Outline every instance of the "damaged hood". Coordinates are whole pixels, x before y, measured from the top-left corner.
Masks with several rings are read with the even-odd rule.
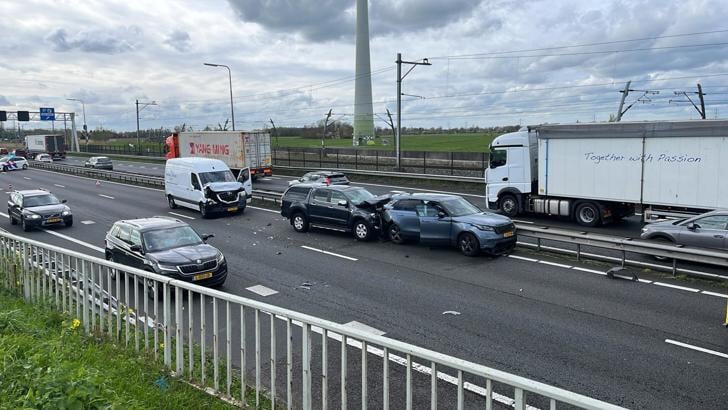
[[[380,208],[391,200],[393,194],[384,194],[367,199],[356,205],[361,208],[372,209]]]
[[[205,189],[209,189],[211,191],[217,193],[235,191],[240,191],[244,190],[242,183],[238,182],[213,182],[205,185]]]

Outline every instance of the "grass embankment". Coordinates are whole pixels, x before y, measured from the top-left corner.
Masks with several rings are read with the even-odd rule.
[[[220,400],[173,378],[155,362],[137,353],[93,337],[84,335],[79,322],[47,308],[27,304],[0,288],[0,409],[31,408],[46,409],[77,408],[166,408],[170,409],[199,408],[220,409],[235,408]]]

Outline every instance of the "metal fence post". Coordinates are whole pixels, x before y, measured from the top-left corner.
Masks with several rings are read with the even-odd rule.
[[[453,175],[454,175],[454,152],[451,151],[450,154],[450,174]]]
[[[164,325],[163,350],[164,364],[167,368],[171,368],[171,345],[170,347],[171,339],[170,331],[171,321],[170,313],[171,308],[170,304],[170,291],[169,284],[165,282],[163,285],[163,299],[162,301],[163,305]],[[128,315],[127,317],[127,324],[128,322]],[[128,333],[127,335],[127,341],[128,339]]]
[[[302,365],[303,399],[302,406],[304,410],[310,410],[312,407],[312,392],[311,388],[312,386],[311,363],[311,325],[308,323],[303,323],[302,332]]]

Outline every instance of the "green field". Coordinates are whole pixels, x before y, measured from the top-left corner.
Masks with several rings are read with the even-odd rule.
[[[493,133],[473,133],[471,134],[442,134],[408,135],[402,136],[402,151],[408,151],[466,152],[486,152],[491,142],[497,135]],[[277,144],[281,147],[310,147],[317,148],[321,147],[321,140],[298,137],[277,137]],[[358,149],[394,150],[394,138],[390,136],[377,138],[374,145],[360,145]],[[352,141],[348,139],[326,139],[325,143],[326,147],[352,148]],[[277,145],[275,137],[272,144]]]

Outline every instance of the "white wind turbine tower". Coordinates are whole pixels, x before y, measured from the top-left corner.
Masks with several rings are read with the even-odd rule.
[[[375,134],[374,129],[372,95],[369,38],[368,0],[356,0],[356,54],[355,77],[355,94],[353,144],[354,146],[358,145],[360,137],[374,137]]]

